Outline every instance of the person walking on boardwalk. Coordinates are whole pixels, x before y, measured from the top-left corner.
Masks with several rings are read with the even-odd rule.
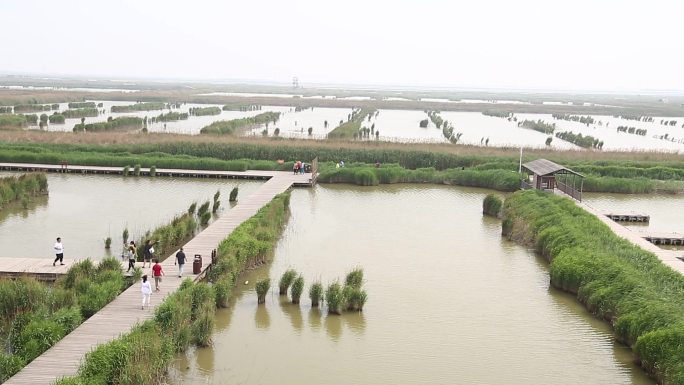
[[[153,266],[152,265],[152,258],[154,251],[153,245],[156,244],[156,241],[153,242],[152,240],[148,239],[144,247],[143,252],[143,268],[145,268],[145,263],[149,261],[149,267]]]
[[[142,296],[142,310],[144,310],[146,305],[149,307],[151,302],[150,299],[152,291],[151,285],[149,281],[147,279],[147,275],[143,275],[142,278],[141,290]]]
[[[128,263],[129,261],[127,272],[135,268],[136,257],[137,253],[137,249],[136,245],[134,241],[131,241],[129,246],[128,249]]]
[[[57,261],[59,261],[60,265],[64,265],[63,261],[63,257],[64,247],[59,236],[56,239],[56,243],[54,244],[54,248],[56,256],[55,260],[53,262],[53,266],[55,266]]]
[[[159,290],[160,282],[162,281],[162,277],[164,274],[162,267],[159,263],[157,259],[154,259],[154,263],[155,263],[152,267],[153,274],[155,282],[155,291],[158,292]]]
[[[174,264],[177,264],[179,267],[179,273],[178,278],[182,277],[183,273],[184,266],[186,258],[184,251],[183,253],[183,249],[182,246],[178,252],[177,251],[176,256],[175,255],[176,260]]]

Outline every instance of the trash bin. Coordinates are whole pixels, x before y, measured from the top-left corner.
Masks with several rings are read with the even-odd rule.
[[[202,265],[202,258],[200,254],[196,254],[194,255],[193,268],[193,274],[195,274],[196,275],[201,273]]]
[[[304,165],[304,169],[305,173],[310,173],[312,172],[312,168],[311,164],[305,163]]]

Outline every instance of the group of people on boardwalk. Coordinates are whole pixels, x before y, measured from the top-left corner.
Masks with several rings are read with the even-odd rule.
[[[145,264],[149,262],[149,267],[152,267],[152,263],[154,251],[154,245],[158,242],[148,239],[145,244],[143,248],[143,264],[142,268],[145,268]],[[137,259],[137,246],[133,240],[132,240],[128,246],[126,252],[128,256],[128,267],[127,272],[135,268],[135,263]]]
[[[152,287],[147,275],[143,275],[142,278],[141,288],[142,298],[142,309],[143,311],[147,305],[148,309],[151,305],[151,301]],[[165,274],[162,266],[157,259],[154,259],[154,263],[151,267],[155,285],[155,292],[159,292],[162,280],[162,278]],[[178,277],[182,279],[186,257],[182,247],[176,254],[174,264],[178,266]]]
[[[143,250],[143,264],[142,269],[148,262],[154,280],[155,286],[154,291],[159,293],[161,285],[162,278],[165,274],[163,268],[158,259],[153,257],[155,251],[154,246],[157,242],[150,239],[145,242]],[[148,309],[151,305],[151,295],[153,292],[151,283],[146,274],[142,276],[141,288],[142,298],[142,309],[144,310],[147,305]],[[127,272],[135,268],[135,264],[138,250],[135,241],[131,241],[124,250],[128,257],[128,267]],[[184,271],[184,266],[187,259],[182,247],[175,255],[174,265],[178,265],[178,278],[182,278]],[[53,262],[54,267],[58,261],[63,266],[64,250],[64,246],[60,237],[56,237],[56,242],[53,247],[56,256]]]
[[[293,166],[293,170],[294,174],[303,174],[305,173],[306,165],[307,164],[305,164],[299,160],[295,162]]]

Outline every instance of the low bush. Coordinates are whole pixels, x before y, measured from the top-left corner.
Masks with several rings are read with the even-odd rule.
[[[503,200],[499,197],[492,194],[488,194],[483,201],[483,214],[488,215],[495,217],[500,217],[503,204]]]

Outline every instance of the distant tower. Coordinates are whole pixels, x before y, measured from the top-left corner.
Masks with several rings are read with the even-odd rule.
[[[294,76],[292,80],[292,85],[293,89],[298,89],[299,87],[299,82],[298,77]]]

